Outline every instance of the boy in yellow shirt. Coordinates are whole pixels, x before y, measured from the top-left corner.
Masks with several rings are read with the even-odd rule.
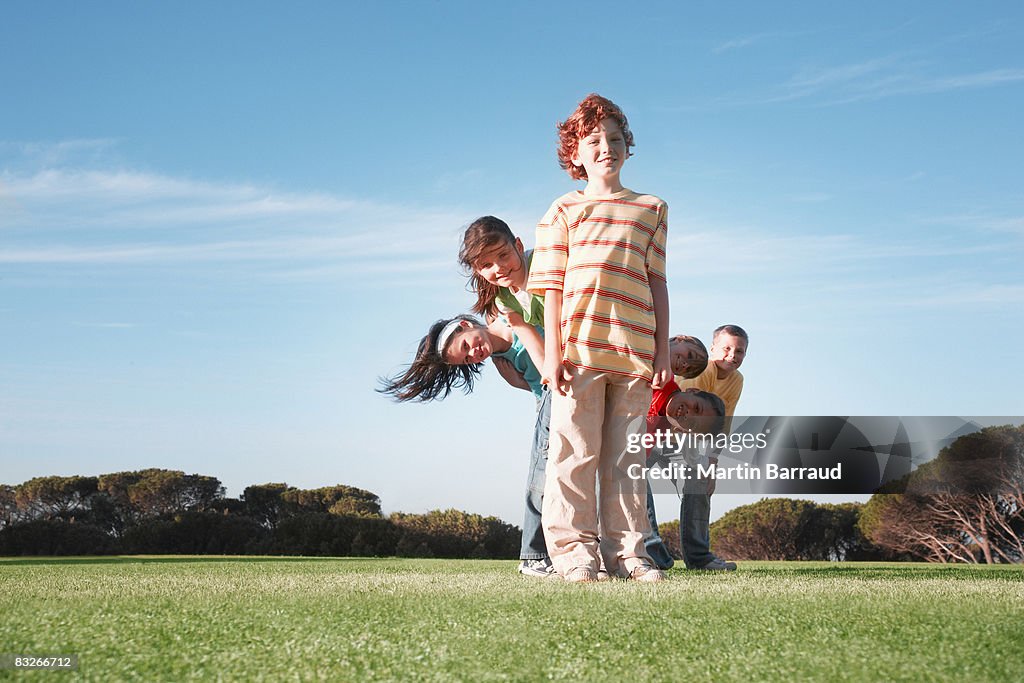
[[[679,386],[684,389],[691,387],[714,393],[725,402],[727,418],[731,418],[735,414],[735,409],[742,392],[744,379],[739,369],[745,358],[749,341],[747,333],[739,326],[730,324],[721,326],[715,330],[708,364],[703,373],[693,379],[677,378]],[[731,419],[727,420],[725,427],[727,431],[731,428]]]
[[[681,379],[677,382],[682,389],[695,388],[713,393],[721,398],[725,406],[725,432],[730,432],[733,416],[743,388],[743,375],[738,371],[746,355],[749,339],[748,335],[739,325],[722,325],[715,330],[710,353],[710,361],[703,373],[693,379]],[[690,493],[684,492],[680,511],[680,532],[685,564],[690,569],[700,569],[720,571],[731,571],[736,569],[736,563],[721,560],[710,551],[709,534],[710,500],[715,488],[715,479],[709,479],[707,493]],[[716,453],[710,457],[709,463],[717,464],[718,458]]]

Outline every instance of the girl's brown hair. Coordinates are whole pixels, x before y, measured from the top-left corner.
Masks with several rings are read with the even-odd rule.
[[[475,264],[483,252],[495,246],[506,242],[515,248],[516,238],[507,224],[500,219],[493,216],[483,216],[472,222],[465,231],[458,259],[469,277],[468,288],[477,294],[477,300],[472,308],[473,312],[484,316],[489,319],[497,315],[496,297],[500,288],[488,282],[475,271]]]

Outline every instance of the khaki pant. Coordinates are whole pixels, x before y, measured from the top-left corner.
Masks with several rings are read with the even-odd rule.
[[[627,472],[631,464],[645,465],[645,448],[634,448],[636,453],[627,453],[628,435],[643,433],[652,395],[649,382],[642,379],[578,369],[566,397],[553,392],[552,399],[549,448],[542,516],[549,554],[556,570],[563,575],[576,566],[588,566],[596,570],[602,557],[609,573],[626,574],[638,565],[651,563],[643,544],[650,527],[646,511],[646,479],[629,479]]]

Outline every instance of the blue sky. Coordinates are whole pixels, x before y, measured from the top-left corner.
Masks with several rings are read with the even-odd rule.
[[[673,330],[708,338],[718,323],[740,323],[752,334],[740,413],[758,415],[1022,415],[1024,250],[1024,12],[1018,3],[872,3],[840,8],[809,4],[646,3],[638,14],[617,3],[591,3],[553,11],[541,3],[305,3],[296,7],[267,3],[109,3],[4,3],[0,17],[0,482],[18,483],[34,476],[164,467],[218,476],[235,496],[247,485],[280,480],[303,488],[344,482],[378,492],[387,511],[455,507],[519,522],[534,408],[530,395],[506,387],[490,368],[474,395],[430,405],[393,405],[374,392],[377,378],[407,363],[429,322],[467,309],[471,302],[455,260],[461,229],[478,215],[496,214],[532,245],[534,225],[553,198],[576,186],[554,161],[554,126],[591,90],[615,99],[628,115],[638,143],[622,174],[626,186],[665,197],[670,206],[669,277]],[[714,516],[746,499],[716,495]],[[675,518],[673,500],[658,501],[662,518]]]

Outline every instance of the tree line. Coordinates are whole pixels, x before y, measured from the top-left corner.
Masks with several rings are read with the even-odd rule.
[[[958,438],[932,460],[874,494],[867,503],[823,504],[808,501],[776,498],[733,509],[710,526],[711,542],[717,554],[735,559],[762,560],[873,560],[978,563],[1021,563],[1024,557],[1024,425],[993,427]],[[662,536],[669,540],[679,534],[667,533],[663,525]]]
[[[38,477],[17,485],[0,485],[0,555],[177,554],[232,554],[516,558],[521,530],[496,518],[452,510],[383,515],[377,494],[345,485],[301,490],[280,482],[248,486],[239,499],[225,498],[225,489],[215,477],[156,468],[96,476]],[[956,440],[932,460],[873,496],[867,503],[826,504],[782,498],[767,499],[732,510],[710,526],[712,545],[718,555],[741,560],[874,560],[985,563],[1018,563],[1024,561],[1024,425],[987,428]],[[660,532],[675,557],[680,558],[678,520],[661,525]]]
[[[233,554],[332,556],[377,556],[515,558],[519,552],[520,529],[498,519],[454,510],[437,510],[422,514],[394,513],[385,517],[376,493],[345,485],[302,490],[280,482],[249,486],[238,499],[225,497],[225,487],[214,477],[158,468],[91,476],[52,476],[35,478],[18,485],[0,485],[0,555],[203,554]]]

